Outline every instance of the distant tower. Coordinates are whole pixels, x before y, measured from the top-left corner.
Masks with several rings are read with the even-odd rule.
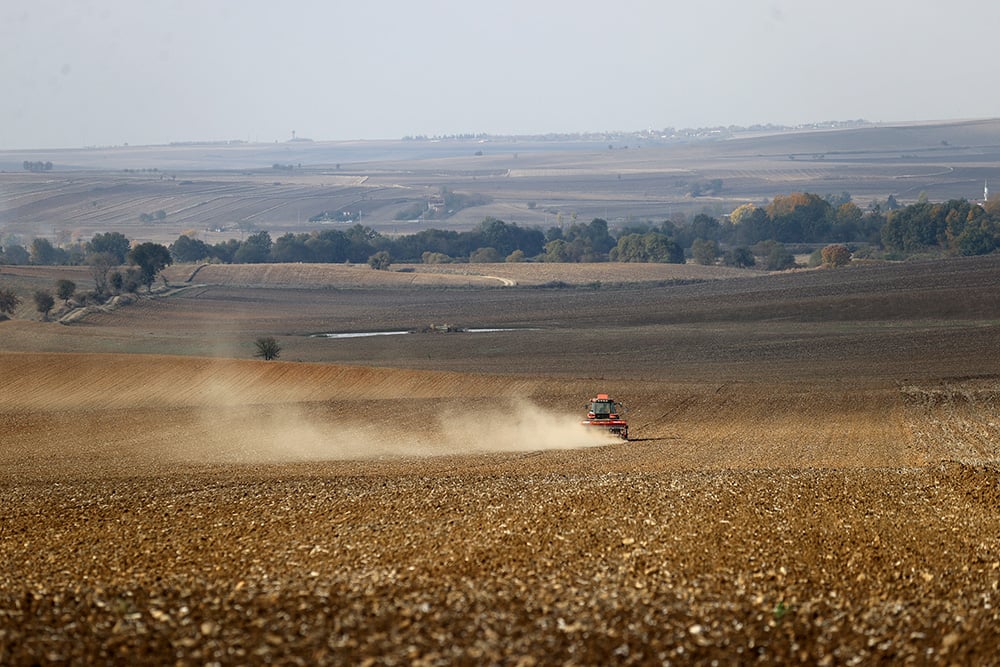
[[[984,198],[983,196],[984,203],[989,201],[989,197],[988,180],[984,180]]]

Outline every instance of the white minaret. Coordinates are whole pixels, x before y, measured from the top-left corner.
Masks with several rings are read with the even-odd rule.
[[[988,201],[989,197],[988,180],[984,180],[984,203]]]

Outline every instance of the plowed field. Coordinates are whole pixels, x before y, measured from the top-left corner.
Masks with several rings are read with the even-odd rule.
[[[790,662],[829,664],[888,662],[979,664],[995,660],[1000,580],[999,358],[1000,260],[986,258],[703,282],[557,289],[215,284],[89,316],[72,325],[11,320],[0,326],[0,664],[32,663],[643,664]],[[632,442],[620,442],[579,428],[580,407],[591,394],[607,389],[627,402]],[[433,322],[512,326],[518,331],[317,339],[307,333],[417,326]],[[252,361],[250,340],[274,334],[284,346],[281,362]]]

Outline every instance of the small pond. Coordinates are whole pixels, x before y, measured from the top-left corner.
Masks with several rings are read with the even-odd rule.
[[[313,334],[309,337],[317,338],[340,339],[369,337],[402,335],[418,333],[486,333],[501,332],[524,331],[537,331],[537,328],[466,328],[462,329],[450,329],[446,332],[441,330],[430,329],[423,332],[412,330],[382,331],[354,332],[344,332],[340,333],[334,332]]]

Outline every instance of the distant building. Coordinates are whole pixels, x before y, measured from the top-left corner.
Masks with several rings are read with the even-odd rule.
[[[435,213],[442,213],[445,209],[446,203],[444,197],[439,193],[428,198],[428,209]]]

